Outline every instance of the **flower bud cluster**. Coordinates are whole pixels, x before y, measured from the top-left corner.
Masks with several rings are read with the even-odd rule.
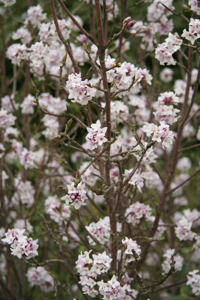
[[[25,229],[8,229],[8,230],[5,234],[6,237],[0,240],[4,241],[3,242],[12,245],[10,246],[11,254],[15,256],[16,256],[21,259],[23,255],[24,257],[24,254],[26,258],[29,259],[38,255],[37,248],[38,250],[39,245],[37,244],[38,240],[34,240],[31,238],[29,238],[23,234],[25,231]]]
[[[135,20],[131,20],[131,17],[127,17],[123,22],[123,24],[128,30],[131,34],[135,34],[137,32],[133,29],[131,29],[134,25],[136,22]]]

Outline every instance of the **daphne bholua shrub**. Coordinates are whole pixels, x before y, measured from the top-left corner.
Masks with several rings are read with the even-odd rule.
[[[199,48],[200,28],[200,3],[196,0],[190,0],[181,7],[181,1],[146,0],[137,2],[117,0],[75,1],[71,3],[52,0],[34,6],[30,1],[24,12],[25,3],[19,8],[17,1],[0,0],[1,34],[2,38],[1,55],[0,158],[0,236],[1,240],[0,273],[0,297],[7,299],[67,299],[140,300],[153,299],[198,299],[200,292],[199,260],[200,256],[200,208],[197,200],[200,191],[197,182],[200,171],[198,151],[200,138],[199,117],[200,105],[198,88],[200,76]]]

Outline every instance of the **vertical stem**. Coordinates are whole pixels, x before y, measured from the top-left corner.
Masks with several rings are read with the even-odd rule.
[[[56,29],[56,30],[61,41],[64,45],[66,49],[66,51],[68,54],[71,60],[76,73],[80,73],[80,70],[77,64],[75,59],[74,58],[70,47],[68,41],[65,41],[60,29],[57,18],[56,14],[53,0],[50,0],[52,13]]]
[[[1,71],[2,75],[1,92],[1,96],[2,98],[4,94],[6,89],[6,76],[5,59],[5,43],[4,26],[4,17],[2,14],[1,19],[1,30],[2,42],[2,46],[1,63]]]
[[[121,0],[121,27],[122,29],[124,18],[125,20],[125,12],[126,4],[126,0]],[[121,53],[122,43],[124,31],[123,29],[122,31],[119,38],[119,42],[118,55],[118,59],[120,59]]]
[[[163,211],[166,198],[166,194],[169,187],[175,171],[178,156],[178,152],[181,138],[184,125],[185,116],[187,111],[187,107],[189,96],[189,92],[191,84],[192,59],[193,57],[193,48],[189,48],[188,68],[189,72],[188,76],[184,102],[182,107],[180,120],[178,126],[177,136],[173,154],[172,158],[171,167],[169,172],[162,192],[157,209],[156,217],[151,231],[149,237],[153,237],[155,235],[159,222],[161,215]],[[143,250],[140,262],[138,264],[138,269],[141,267],[145,259],[148,252],[149,246],[150,248],[150,243],[147,241]]]
[[[95,0],[96,12],[97,17],[98,37],[99,44],[98,48],[99,52],[99,58],[102,71],[103,82],[103,86],[105,91],[106,113],[106,123],[107,129],[106,136],[109,142],[111,139],[111,129],[110,106],[110,94],[109,92],[107,78],[105,62],[105,49],[103,29],[102,21],[101,16],[101,12],[100,5],[98,0]],[[113,212],[114,204],[111,197],[111,191],[109,188],[108,191],[106,195],[106,200],[109,212],[111,232],[111,255],[112,257],[111,270],[116,270],[117,250],[117,225],[116,216],[115,212],[113,215]],[[106,184],[108,188],[111,184],[110,179],[110,158],[109,160],[110,154],[110,147],[109,145],[107,152],[107,160],[105,164],[105,168]]]
[[[93,2],[93,0],[90,0],[89,4],[90,14],[90,25],[91,35],[95,40],[95,30],[94,17]]]
[[[104,41],[106,45],[107,39],[108,23],[107,13],[106,0],[103,0],[103,25],[104,37]]]

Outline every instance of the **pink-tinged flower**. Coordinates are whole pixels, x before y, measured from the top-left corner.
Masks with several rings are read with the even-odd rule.
[[[61,200],[65,200],[67,205],[70,203],[72,203],[72,204],[77,211],[81,206],[86,205],[86,203],[85,202],[87,198],[86,195],[85,184],[79,183],[76,188],[73,183],[71,185],[67,185],[68,190],[68,194],[61,198]]]
[[[29,44],[31,42],[32,38],[30,33],[28,29],[22,27],[20,28],[15,32],[13,33],[12,38],[14,40],[21,39],[21,42],[24,44]]]
[[[49,51],[49,49],[48,45],[46,45],[42,42],[35,42],[37,43],[33,44],[29,50],[30,52],[29,57],[31,60],[35,59],[44,61]]]
[[[12,245],[10,246],[11,254],[20,258],[25,255],[27,259],[29,259],[38,255],[37,248],[38,250],[39,245],[37,244],[38,240],[33,240],[33,239],[23,235],[25,230],[25,229],[19,230],[21,229],[9,229],[5,234],[6,237],[4,239],[0,239],[5,243]]]
[[[125,254],[132,255],[133,255],[133,251],[136,255],[137,254],[138,258],[139,256],[140,258],[141,250],[140,246],[136,243],[138,242],[134,241],[130,238],[130,239],[126,237],[124,238],[126,239],[122,240],[122,244],[125,245],[126,248],[125,253]]]
[[[20,156],[20,162],[22,166],[24,166],[25,169],[37,167],[36,166],[34,162],[35,157],[34,152],[30,151],[29,151],[25,148],[24,148]]]
[[[13,95],[8,96],[10,95],[7,95],[2,98],[1,99],[2,108],[8,112],[6,113],[12,112],[18,109],[19,105],[19,104],[14,101],[14,95],[12,94]]]
[[[173,70],[169,68],[164,68],[162,72],[160,74],[160,79],[164,82],[168,82],[172,81],[173,77],[172,78],[173,72]]]
[[[58,24],[63,36],[65,40],[68,40],[70,36],[71,30],[68,29],[72,27],[69,27],[67,21],[63,19],[64,20],[58,20]],[[53,38],[58,40],[59,39],[56,28],[54,21],[52,25],[51,23],[49,34],[50,32],[50,36],[53,37]]]
[[[16,117],[11,114],[8,114],[6,110],[2,109],[0,111],[0,128],[6,129],[7,128],[13,125],[14,125]]]
[[[12,63],[12,64],[16,65],[20,65],[21,60],[27,60],[28,58],[27,47],[24,45],[18,44],[14,44],[10,46],[9,46],[7,50],[6,54],[9,59],[11,59]]]
[[[35,286],[35,285],[40,287],[42,291],[47,292],[53,291],[54,289],[54,281],[52,276],[47,271],[44,267],[40,267],[34,268],[36,267],[33,267],[29,268],[27,273],[26,275],[28,279],[30,286]]]
[[[109,217],[106,216],[104,219],[100,219],[99,221],[95,223],[93,222],[88,225],[90,226],[86,226],[86,228],[89,232],[91,235],[90,237],[88,234],[88,238],[90,245],[95,245],[96,243],[97,242],[93,240],[91,236],[94,236],[97,241],[101,244],[105,244],[105,243],[109,242],[110,238],[110,230],[111,232],[110,226],[110,222]],[[121,230],[121,224],[117,222],[117,232],[120,232]]]
[[[164,255],[162,256],[166,257],[166,258],[162,265],[163,275],[168,273],[170,270],[172,266],[171,267],[172,262],[174,260],[174,271],[176,272],[181,270],[183,266],[183,259],[179,254],[175,255],[175,249],[168,249]],[[173,258],[173,260],[172,260],[172,256]]]
[[[141,176],[141,175],[136,172],[135,173],[131,178],[128,183],[135,186],[139,191],[141,194],[142,192],[141,188],[144,186],[144,180]],[[129,177],[129,176],[132,171],[132,169],[128,170],[125,170],[125,177]]]
[[[16,3],[16,0],[0,0],[0,3],[3,3],[5,7],[7,7],[11,6]]]
[[[172,92],[164,92],[166,93],[161,93],[159,97],[158,98],[158,104],[161,105],[178,105],[176,104],[180,103],[179,97],[175,96],[177,95]]]
[[[82,105],[86,105],[90,99],[91,100],[96,94],[96,89],[89,86],[89,82],[87,79],[83,81],[82,81],[80,73],[78,74],[71,74],[68,76],[68,80],[66,84],[66,89],[68,90],[69,94],[68,98],[71,99],[73,99],[72,102],[76,102]]]
[[[46,19],[46,13],[42,14],[43,10],[41,6],[39,5],[35,6],[31,6],[28,10],[27,12],[28,16],[26,20],[25,19],[25,24],[28,25],[29,21],[33,27],[35,27],[39,26],[42,21]]]
[[[22,113],[25,114],[33,114],[34,112],[34,106],[36,105],[35,101],[35,97],[29,94],[23,101],[20,106],[22,109]]]
[[[129,206],[129,208],[127,208],[125,213],[126,219],[127,222],[132,224],[134,226],[138,225],[143,217],[145,218],[149,218],[151,209],[149,205],[146,205],[137,201],[137,202]]]
[[[190,20],[189,27],[189,33],[185,28],[183,32],[182,37],[184,37],[193,44],[194,44],[195,41],[200,38],[200,21],[199,19],[195,19],[191,18]]]
[[[172,56],[173,52],[174,53],[181,48],[182,41],[177,33],[171,34],[170,32],[169,35],[167,39],[166,39],[164,43],[158,45],[155,52],[155,58],[157,58],[160,62],[161,65],[164,65],[166,62],[167,64],[168,65],[175,65],[176,63],[176,62]]]
[[[189,240],[193,240],[194,236],[195,238],[195,233],[191,231],[192,222],[188,222],[186,218],[185,217],[181,217],[183,218],[176,223],[177,227],[176,226],[175,231],[176,235],[180,241],[185,240],[183,241]]]
[[[137,292],[129,287],[129,285],[124,285],[123,288],[115,275],[113,275],[113,277],[107,282],[103,282],[103,280],[97,282],[99,289],[100,294],[103,295],[105,300],[124,299],[126,300],[131,299],[137,296]],[[129,296],[127,295],[131,295],[131,297]]]
[[[192,290],[192,293],[197,296],[200,295],[200,275],[196,273],[200,272],[199,271],[199,270],[195,270],[193,271],[188,273],[187,278],[188,280],[186,284],[191,286]]]
[[[197,14],[200,15],[200,1],[198,0],[189,0],[188,4],[190,5],[192,10]]]
[[[162,147],[164,150],[170,146],[173,142],[174,138],[174,134],[173,132],[169,130],[169,125],[165,124],[165,122],[159,122],[162,124],[159,126],[154,125],[156,124],[150,123],[145,123],[145,124],[142,129],[147,135],[148,136],[152,136],[152,140],[157,142],[162,143]]]
[[[136,22],[135,20],[131,20],[131,17],[127,17],[123,22],[123,23],[131,34],[135,34],[137,32],[133,29],[131,29],[134,25]]]
[[[92,150],[100,146],[107,141],[107,138],[105,138],[105,134],[107,130],[107,127],[105,127],[101,128],[101,124],[99,120],[97,120],[97,122],[93,124],[91,124],[91,128],[87,128],[88,133],[86,137],[86,139],[89,143],[89,149]]]
[[[71,213],[69,205],[64,204],[63,206],[56,196],[49,196],[45,201],[45,208],[46,212],[50,215],[51,219],[58,223],[60,225],[61,225],[70,217]]]

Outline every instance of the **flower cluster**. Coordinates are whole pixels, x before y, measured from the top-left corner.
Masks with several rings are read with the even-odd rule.
[[[84,81],[81,79],[81,75],[80,73],[78,74],[71,74],[68,76],[68,80],[66,84],[66,88],[69,93],[68,99],[73,99],[72,102],[76,102],[82,105],[84,105],[88,104],[88,101],[92,99],[95,95],[96,93],[96,89],[89,86],[89,82],[86,78]]]
[[[137,202],[129,206],[129,208],[127,208],[125,213],[126,221],[134,226],[138,225],[143,217],[149,218],[151,209],[149,205],[146,205],[137,201]]]
[[[36,267],[32,267],[30,268],[29,268],[26,274],[30,286],[38,286],[40,287],[42,291],[46,292],[53,291],[54,289],[54,282],[53,278],[49,273],[44,267],[40,267],[34,268]]]
[[[88,236],[89,243],[92,245],[95,245],[96,243],[95,239],[96,240],[101,244],[104,244],[110,240],[110,222],[109,217],[106,216],[104,219],[100,219],[99,221],[95,223],[93,222],[88,226],[86,226],[86,228],[91,235],[94,236],[95,240],[90,236]],[[117,222],[117,232],[120,232],[121,230],[121,224]]]
[[[188,222],[188,220],[184,217],[183,217],[176,223],[177,227],[176,226],[175,230],[176,235],[180,241],[184,240],[193,240],[194,236],[195,238],[195,233],[191,231],[192,222]]]
[[[14,182],[16,190],[11,199],[11,203],[15,205],[19,205],[20,201],[23,204],[27,205],[28,208],[31,207],[34,202],[34,189],[30,181],[23,181],[19,178],[15,178]]]
[[[101,125],[100,120],[97,120],[97,122],[93,124],[91,124],[91,128],[87,128],[88,133],[86,137],[86,139],[89,143],[89,149],[92,150],[100,146],[107,141],[107,138],[105,138],[105,134],[107,130],[107,127],[105,127],[101,128]]]
[[[188,3],[191,7],[191,8],[196,14],[200,15],[200,9],[199,0],[189,0]]]
[[[107,67],[105,68],[112,69],[107,71],[107,78],[108,82],[112,83],[112,86],[111,91],[116,95],[121,98],[122,98],[122,96],[126,95],[128,90],[141,89],[141,84],[140,84],[143,80],[148,83],[147,84],[151,85],[152,77],[147,69],[138,68],[133,65],[133,64],[125,62],[116,67],[115,68],[116,65],[115,60],[108,56],[105,61]]]
[[[188,280],[186,284],[191,286],[192,290],[192,293],[196,295],[197,296],[199,296],[200,294],[200,275],[196,273],[200,272],[199,271],[199,270],[195,270],[193,271],[188,273],[187,278]]]
[[[60,199],[66,201],[66,203],[68,206],[71,202],[72,204],[77,211],[81,206],[86,205],[85,200],[86,202],[87,197],[86,196],[85,184],[79,183],[76,188],[73,183],[71,185],[67,185],[68,190],[68,194]]]
[[[5,129],[13,125],[14,125],[16,117],[11,114],[12,113],[8,114],[6,110],[2,108],[0,111],[0,128]]]
[[[98,255],[92,254],[93,259],[90,258],[89,255],[91,251],[87,252],[86,250],[83,255],[82,253],[78,256],[78,260],[76,262],[76,267],[80,275],[80,283],[83,287],[84,294],[87,294],[94,298],[98,293],[95,289],[94,286],[99,283],[94,280],[98,278],[96,277],[101,274],[106,273],[109,269],[110,268],[112,259],[105,253],[107,252],[99,253]]]
[[[173,266],[175,272],[180,271],[182,269],[183,265],[183,259],[179,254],[175,255],[175,249],[168,249],[163,256],[166,258],[162,265],[163,275],[168,273]]]
[[[53,220],[60,225],[65,221],[68,220],[71,214],[71,212],[69,208],[69,205],[64,204],[62,207],[62,205],[58,198],[55,196],[49,196],[45,201],[45,208],[46,212],[50,215],[51,219]]]
[[[102,296],[103,294],[105,300],[117,300],[119,299],[128,300],[135,299],[132,297],[136,297],[137,296],[137,292],[129,287],[129,285],[124,285],[123,288],[115,275],[113,275],[113,277],[107,282],[103,282],[103,280],[97,283],[99,287],[99,291]]]
[[[129,259],[125,262],[129,263],[133,261],[135,261],[135,257],[140,258],[141,250],[140,246],[138,245],[136,241],[134,241],[130,238],[125,237],[125,238],[126,239],[122,240],[122,244],[125,246],[126,250],[125,249],[125,254],[129,256]]]
[[[169,130],[169,125],[168,125],[161,121],[161,125],[159,126],[158,126],[153,123],[147,123],[143,126],[142,130],[145,132],[148,137],[152,136],[152,141],[155,141],[159,143],[162,143],[162,147],[164,150],[170,146],[173,142],[174,138],[174,134],[173,132]]]
[[[25,231],[25,229],[19,230],[21,229],[8,229],[8,230],[5,234],[5,238],[1,239],[3,242],[12,245],[10,246],[11,254],[15,256],[16,256],[21,259],[23,255],[24,257],[24,254],[26,258],[29,259],[38,255],[37,249],[39,248],[38,243],[37,245],[38,240],[34,240],[31,238],[26,237],[28,236],[23,235]]]
[[[190,20],[189,27],[189,33],[185,28],[182,35],[182,37],[184,37],[193,44],[194,44],[196,40],[200,38],[200,21],[199,19],[195,19],[191,18]]]
[[[141,194],[142,192],[141,188],[142,188],[144,184],[144,180],[141,175],[138,174],[138,172],[135,172],[131,177],[128,183],[135,186],[140,192]],[[125,178],[128,178],[133,170],[131,169],[129,170],[125,170]]]
[[[181,47],[182,41],[177,33],[171,34],[170,32],[169,35],[167,39],[166,39],[164,43],[158,45],[155,52],[155,59],[156,57],[159,61],[161,65],[164,65],[166,62],[167,64],[168,65],[175,65],[176,63],[172,55]]]

